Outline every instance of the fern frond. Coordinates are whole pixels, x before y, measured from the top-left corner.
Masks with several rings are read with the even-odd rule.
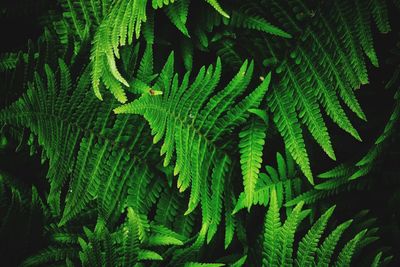
[[[281,227],[278,239],[274,242],[279,242],[278,255],[279,258],[278,263],[279,266],[291,266],[293,262],[292,256],[293,250],[293,246],[296,229],[300,223],[304,216],[301,215],[301,211],[303,204],[301,201],[292,211],[285,222]]]
[[[246,199],[246,206],[250,209],[253,199],[254,190],[256,186],[261,165],[262,161],[262,152],[265,141],[267,127],[266,127],[265,123],[259,121],[259,120],[254,119],[240,132],[239,136],[240,140],[239,147],[241,155],[241,164],[243,177],[244,191]]]
[[[229,20],[230,25],[234,26],[235,27],[241,27],[253,30],[257,30],[265,33],[274,35],[286,38],[291,38],[292,36],[279,28],[271,24],[262,17],[254,15],[254,16],[246,14],[247,13],[241,12],[233,12]]]
[[[367,26],[370,25],[370,18],[368,12],[367,6],[361,4],[360,1],[355,1],[357,13],[357,18],[358,18],[357,22],[358,36],[359,41],[365,53],[369,58],[372,64],[376,67],[380,66],[379,65],[377,56],[373,46],[373,43],[371,29],[371,28]]]
[[[276,191],[274,188],[271,193],[270,205],[265,218],[264,225],[262,259],[263,266],[345,266],[349,266],[354,253],[359,250],[365,245],[375,240],[373,230],[368,235],[368,230],[364,228],[372,225],[366,221],[353,230],[365,229],[358,233],[355,237],[345,244],[335,260],[331,260],[335,250],[339,247],[339,240],[345,230],[349,227],[353,220],[349,220],[339,225],[326,237],[324,241],[320,244],[320,240],[323,235],[328,223],[329,218],[332,216],[335,206],[328,209],[312,226],[298,244],[295,241],[296,230],[301,221],[309,214],[309,210],[301,211],[303,202],[298,203],[289,215],[283,225],[281,225]],[[292,258],[293,248],[297,248],[296,259]]]
[[[138,217],[137,215],[132,208],[128,208],[127,218],[126,225],[124,228],[123,233],[124,237],[123,238],[123,246],[122,244],[123,251],[123,255],[124,255],[122,263],[125,266],[132,266],[134,258],[133,253],[138,253],[139,249],[140,240],[139,237],[140,235],[138,225],[137,226],[138,221]]]
[[[331,143],[327,128],[322,117],[320,113],[316,95],[310,88],[306,88],[304,84],[298,84],[299,79],[295,77],[293,71],[289,65],[286,65],[287,73],[288,76],[293,85],[294,90],[296,94],[295,102],[297,103],[297,108],[300,112],[299,116],[304,124],[306,124],[311,133],[314,138],[320,145],[329,157],[335,160],[336,159]],[[304,76],[304,73],[300,74]]]
[[[273,119],[277,127],[284,139],[286,147],[291,154],[293,158],[299,165],[301,169],[306,176],[310,183],[313,184],[313,177],[311,171],[310,165],[301,130],[300,125],[297,118],[295,108],[288,92],[285,92],[276,90],[271,94],[271,98],[269,104],[271,111],[275,114]]]
[[[379,265],[381,260],[382,254],[382,252],[379,252],[374,258],[373,263],[372,261],[371,267],[376,267],[381,266]]]
[[[297,149],[291,144],[290,152],[307,177],[311,181],[311,170],[308,163],[303,139],[300,133],[299,126],[305,124],[314,138],[318,142],[330,158],[335,159],[335,155],[325,123],[322,116],[323,110],[341,128],[359,140],[361,139],[341,104],[339,97],[361,120],[367,120],[353,90],[368,82],[367,67],[363,53],[367,55],[375,66],[379,64],[374,48],[370,17],[382,15],[382,21],[387,21],[386,1],[361,1],[355,2],[337,1],[325,2],[318,5],[304,1],[293,1],[282,3],[278,1],[263,1],[259,3],[247,3],[245,13],[256,14],[265,20],[272,15],[280,22],[284,31],[293,35],[296,42],[287,42],[285,46],[277,45],[264,37],[250,42],[244,37],[232,37],[240,40],[241,47],[234,44],[238,41],[230,42],[228,38],[218,41],[218,46],[224,46],[224,55],[222,59],[232,63],[245,56],[241,46],[252,47],[246,50],[255,57],[262,55],[266,62],[275,62],[273,66],[279,75],[279,80],[268,98],[275,99],[274,94],[287,94],[286,98],[292,98],[296,100],[285,107],[285,113],[290,114],[294,113],[298,119],[292,123],[297,127],[290,132],[296,133]],[[276,125],[285,141],[286,146],[295,141],[289,141],[288,130],[280,125]],[[270,106],[273,101],[269,101],[270,107],[273,112],[274,122],[282,120],[282,112]]]
[[[276,158],[277,158],[277,169],[271,166],[266,165],[266,173],[260,173],[255,188],[252,204],[255,204],[267,206],[273,189],[276,191],[278,204],[279,208],[284,202],[289,202],[301,192],[300,190],[301,182],[300,178],[295,176],[295,172],[293,164],[293,160],[288,153],[285,161],[282,156],[278,151]],[[245,196],[244,192],[239,195],[239,197],[233,212],[234,214],[245,207],[246,207]]]
[[[188,14],[189,0],[181,0],[169,5],[164,9],[166,14],[171,21],[185,36],[190,37],[186,24]]]
[[[389,22],[387,5],[385,1],[373,0],[370,1],[370,3],[372,11],[372,15],[374,19],[379,31],[382,33],[387,33],[391,30]]]
[[[278,258],[277,258],[279,246],[276,241],[280,235],[279,229],[281,226],[280,216],[278,204],[277,195],[274,187],[271,191],[270,201],[270,205],[265,218],[264,226],[263,261],[263,265],[270,266],[277,266],[278,262]]]
[[[232,216],[235,200],[235,198],[232,191],[231,191],[228,183],[226,183],[225,188],[225,192],[231,192],[230,194],[228,193],[225,194],[224,202],[225,212],[225,232],[224,245],[225,249],[227,249],[231,243],[233,239],[234,234],[236,225],[236,220],[233,215]]]
[[[17,53],[5,53],[0,56],[0,72],[3,72],[7,70],[11,70],[15,68],[19,59],[19,54]]]
[[[211,220],[211,216],[208,210],[211,204],[216,204],[212,208],[220,213],[220,193],[215,192],[210,204],[206,204],[209,200],[208,193],[210,186],[206,178],[209,172],[214,171],[212,187],[222,189],[223,183],[217,180],[225,180],[226,167],[224,158],[228,156],[216,144],[226,132],[230,132],[232,128],[241,123],[249,116],[247,110],[258,106],[268,87],[269,79],[265,79],[252,93],[232,107],[235,98],[244,91],[250,80],[253,64],[244,63],[238,73],[228,85],[209,99],[218,83],[221,69],[219,59],[213,72],[213,67],[209,67],[206,72],[203,66],[193,83],[189,87],[187,74],[179,87],[177,75],[173,75],[173,54],[171,54],[153,87],[156,90],[163,89],[163,96],[144,95],[133,102],[115,109],[115,113],[129,113],[143,115],[150,125],[155,142],[164,139],[161,151],[167,155],[163,164],[167,165],[176,150],[176,160],[174,170],[175,175],[179,174],[177,185],[181,192],[191,186],[191,190],[187,214],[193,211],[201,200],[203,215],[203,223],[208,224]],[[219,219],[211,224],[218,225]]]
[[[217,0],[204,0],[209,4],[219,13],[223,16],[227,18],[231,17],[222,9],[222,8]]]
[[[225,177],[227,172],[230,165],[229,158],[225,155],[220,164],[219,164],[214,168],[211,179],[212,179],[211,186],[211,191],[212,193],[210,203],[210,212],[213,216],[211,218],[209,230],[207,234],[207,242],[210,242],[217,230],[217,228],[221,220],[222,207],[224,192],[224,179],[221,177]]]
[[[334,210],[335,206],[334,206],[329,209],[318,219],[307,233],[301,240],[297,252],[297,257],[296,261],[299,266],[305,266],[312,265],[314,261],[313,262],[314,255],[317,249],[318,244],[322,234],[326,227],[329,219],[331,217]]]
[[[367,228],[359,233],[343,247],[338,256],[336,266],[350,266],[351,260],[357,246],[360,241],[363,237],[367,231]]]
[[[25,267],[32,266],[36,266],[46,264],[54,261],[56,262],[64,259],[68,257],[69,258],[75,258],[78,256],[75,248],[58,248],[50,247],[46,249],[42,251],[41,251],[35,255],[30,257],[23,261],[24,262],[20,265]]]
[[[325,266],[329,266],[334,250],[337,245],[337,243],[339,240],[344,231],[349,227],[352,222],[352,219],[341,224],[332,231],[329,236],[327,236],[323,243],[321,245],[317,250],[317,255],[318,261],[317,266],[320,267]]]
[[[111,218],[114,211],[126,196],[127,192],[125,185],[128,177],[138,171],[138,164],[131,153],[140,143],[137,138],[128,138],[133,125],[138,126],[138,137],[145,128],[134,122],[134,118],[116,118],[111,112],[114,103],[107,101],[100,103],[87,91],[90,81],[90,76],[87,68],[77,81],[72,81],[68,68],[64,62],[60,61],[59,66],[60,79],[58,81],[50,67],[46,65],[45,70],[47,78],[47,84],[36,73],[34,82],[29,85],[30,89],[20,100],[1,112],[1,121],[27,127],[38,137],[38,142],[44,149],[45,155],[49,160],[49,170],[47,176],[50,183],[50,192],[47,200],[53,212],[58,215],[62,212],[60,202],[61,191],[66,182],[71,179],[67,194],[67,201],[63,213],[61,224],[65,223],[76,215],[92,200],[97,197],[101,216],[107,220]],[[124,167],[125,173],[120,172]]]

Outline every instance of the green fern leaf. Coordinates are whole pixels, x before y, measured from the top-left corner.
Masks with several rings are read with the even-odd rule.
[[[325,266],[329,266],[335,247],[336,247],[339,240],[344,231],[349,227],[352,222],[352,219],[341,224],[332,231],[329,236],[325,238],[324,242],[321,245],[317,250],[317,255],[318,261],[317,266],[320,267]]]
[[[338,256],[336,266],[350,266],[351,260],[357,246],[357,245],[361,240],[368,230],[366,229],[359,233],[343,247]]]
[[[188,75],[185,76],[180,86],[178,84],[178,77],[173,75],[173,54],[171,54],[153,87],[156,90],[163,89],[163,96],[144,95],[133,102],[115,109],[115,113],[130,113],[143,115],[150,125],[155,142],[165,139],[160,151],[166,154],[165,166],[169,163],[173,153],[176,151],[176,160],[173,174],[179,174],[177,184],[180,191],[184,191],[190,186],[191,190],[187,214],[193,211],[201,201],[203,214],[203,224],[208,225],[211,221],[213,225],[218,225],[219,219],[212,220],[209,211],[210,207],[220,215],[220,193],[216,192],[209,204],[209,190],[210,186],[206,176],[214,170],[215,175],[212,182],[214,186],[223,189],[223,183],[216,181],[225,179],[225,170],[224,163],[225,152],[216,145],[217,141],[234,127],[243,122],[249,116],[248,109],[256,107],[261,101],[268,87],[269,79],[265,79],[253,92],[233,107],[235,98],[244,91],[250,80],[253,64],[244,63],[238,73],[228,85],[209,99],[208,98],[218,84],[221,68],[219,59],[213,72],[213,67],[209,67],[206,71],[202,68],[192,84],[188,87]],[[211,226],[211,237],[216,229]]]
[[[233,12],[231,16],[229,21],[231,25],[237,27],[241,27],[254,30],[257,30],[265,33],[274,35],[286,38],[291,38],[292,36],[279,28],[271,24],[263,18],[259,16],[254,16],[248,15],[245,13],[237,12]]]
[[[220,5],[217,0],[204,0],[208,3],[219,13],[223,16],[227,18],[231,17],[224,11]]]
[[[291,154],[293,158],[299,165],[301,169],[311,184],[313,184],[313,178],[310,167],[309,161],[304,142],[301,129],[299,126],[299,123],[296,116],[295,108],[292,101],[290,100],[287,92],[276,91],[271,94],[271,99],[269,105],[271,109],[275,114],[274,121],[277,127],[284,139],[286,147]]]
[[[297,257],[296,261],[299,266],[308,266],[314,264],[314,255],[317,249],[318,243],[320,239],[322,234],[326,227],[329,219],[334,211],[335,205],[329,209],[318,219],[307,233],[301,240],[297,252]]]
[[[301,211],[303,204],[301,201],[293,210],[285,222],[281,227],[279,234],[279,240],[275,242],[279,242],[279,247],[278,251],[279,259],[278,266],[291,266],[293,262],[292,256],[293,250],[294,236],[297,228],[302,219]]]
[[[213,214],[211,219],[210,226],[209,230],[207,234],[207,242],[209,243],[216,232],[221,219],[222,205],[223,201],[224,183],[224,179],[221,179],[221,177],[225,177],[227,171],[230,165],[229,158],[225,155],[221,162],[214,170],[212,175],[212,179],[211,190],[212,194],[210,204],[210,213]]]
[[[381,258],[382,256],[382,252],[379,252],[375,257],[371,265],[371,267],[379,267],[380,265]]]
[[[263,261],[263,265],[270,266],[278,266],[278,256],[277,258],[278,253],[279,245],[276,241],[279,237],[281,224],[278,204],[276,191],[273,187],[271,191],[270,201],[270,205],[265,218],[264,226]]]
[[[225,207],[225,231],[224,248],[227,249],[231,243],[233,239],[234,234],[236,225],[236,221],[233,215],[232,216],[235,198],[233,194],[233,193],[230,194],[228,193],[224,199],[225,199],[224,205]],[[231,192],[229,189],[228,185],[225,185],[225,192]]]
[[[137,260],[141,261],[142,260],[146,260],[159,261],[163,260],[162,256],[160,255],[156,252],[149,250],[140,249],[138,252],[137,259]]]
[[[246,198],[246,206],[250,209],[253,199],[254,190],[258,179],[259,171],[261,167],[263,146],[265,142],[266,132],[267,128],[266,125],[258,120],[253,119],[239,134],[240,140],[239,147],[241,155],[241,163],[243,178],[244,190]]]
[[[164,9],[166,14],[171,21],[185,36],[190,37],[188,30],[186,27],[186,22],[188,14],[188,10],[189,2],[188,0],[181,0],[169,5]]]
[[[289,65],[286,66],[289,79],[292,81],[293,86],[296,93],[296,98],[297,108],[300,112],[300,117],[303,123],[307,125],[307,126],[314,138],[320,145],[330,158],[335,160],[336,158],[333,150],[328,132],[321,114],[320,113],[318,104],[316,96],[310,88],[305,88],[304,85],[297,83],[298,79],[296,79],[292,69]]]
[[[371,29],[369,26],[370,24],[370,20],[367,7],[361,4],[360,1],[355,1],[358,15],[357,17],[358,19],[357,28],[358,38],[361,45],[362,46],[365,53],[369,58],[374,66],[377,67],[379,66],[378,59],[376,53],[374,49],[373,44]]]
[[[372,14],[379,31],[382,33],[387,33],[391,30],[389,22],[387,5],[385,1],[373,0],[370,1],[372,8]]]

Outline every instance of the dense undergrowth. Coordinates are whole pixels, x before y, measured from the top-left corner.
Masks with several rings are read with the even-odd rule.
[[[399,207],[400,196],[399,171],[400,61],[399,0],[318,1],[310,0],[221,1],[159,0],[85,0],[33,1],[20,0],[1,4],[1,31],[5,37],[0,57],[1,84],[0,137],[0,259],[4,266],[348,266],[395,266],[399,264],[400,232]]]

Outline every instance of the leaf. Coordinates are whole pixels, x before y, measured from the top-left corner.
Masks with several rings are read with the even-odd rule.
[[[240,132],[239,136],[240,140],[239,145],[240,155],[240,161],[242,169],[244,190],[246,199],[246,205],[249,211],[253,201],[253,196],[256,184],[258,179],[259,171],[261,167],[263,146],[265,142],[267,128],[265,124],[256,119],[252,119],[248,125]]]

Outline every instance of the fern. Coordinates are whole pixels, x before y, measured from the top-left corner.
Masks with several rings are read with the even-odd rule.
[[[240,148],[242,169],[243,177],[246,199],[246,206],[250,209],[253,199],[254,190],[258,179],[259,170],[261,166],[262,158],[262,154],[263,146],[265,142],[266,133],[266,124],[257,120],[253,119],[246,128],[243,129],[239,135],[240,139],[239,148]]]
[[[365,135],[362,124],[370,116],[369,127],[376,127],[377,117],[358,100],[359,89],[368,83],[375,84],[379,80],[369,75],[370,67],[383,67],[380,34],[391,32],[392,2],[383,0],[353,1],[264,0],[260,1],[121,0],[117,1],[98,0],[82,1],[61,0],[51,5],[42,0],[31,13],[32,18],[40,18],[41,33],[28,34],[34,38],[22,52],[16,44],[11,51],[2,51],[0,58],[1,83],[3,95],[0,113],[0,164],[11,173],[28,173],[30,177],[11,177],[0,170],[0,236],[6,246],[0,246],[1,254],[11,260],[10,266],[167,266],[339,266],[360,265],[385,266],[392,260],[390,248],[380,246],[394,230],[397,213],[373,210],[393,219],[383,229],[381,242],[379,223],[382,216],[370,217],[365,209],[344,222],[336,224],[334,210],[351,213],[358,205],[342,209],[336,194],[346,191],[373,189],[374,196],[383,189],[390,193],[387,209],[398,200],[397,182],[391,179],[398,172],[382,164],[397,156],[396,143],[400,111],[398,85],[399,65],[386,87],[395,87],[393,110],[372,145],[356,160],[338,162],[337,166],[315,177],[316,166],[322,170],[327,163],[310,143],[315,142],[330,159],[340,159],[331,125],[336,125],[359,141]],[[5,4],[0,10],[5,19],[20,20],[35,6],[23,5],[21,12]],[[399,50],[389,60],[398,64]],[[272,82],[265,69],[275,71]],[[377,173],[386,177],[386,181],[374,179]],[[25,165],[28,153],[33,159]]]
[[[285,144],[289,152],[290,152],[294,159],[300,166],[303,172],[312,185],[314,183],[312,175],[308,157],[302,135],[302,131],[296,115],[295,107],[286,92],[280,92],[276,91],[271,96],[271,100],[269,103],[271,111],[275,113],[274,121],[278,129],[282,134],[285,140]]]
[[[149,249],[149,246],[167,246],[172,244],[177,245],[183,245],[182,240],[176,238],[177,234],[168,229],[154,225],[148,230],[155,233],[149,237],[149,240],[145,242],[141,237],[142,234],[138,224],[140,220],[138,214],[136,214],[132,208],[128,208],[127,217],[125,224],[121,229],[111,234],[99,220],[93,233],[88,229],[84,229],[89,243],[81,238],[80,243],[82,250],[80,254],[80,258],[84,266],[132,266],[143,260],[154,260],[158,261],[163,259],[161,255],[154,251]]]
[[[218,83],[222,65],[218,59],[214,71],[212,66],[208,67],[207,72],[203,66],[190,87],[188,81],[189,77],[187,73],[179,86],[177,75],[173,75],[173,54],[171,54],[153,87],[156,90],[163,89],[163,96],[144,95],[133,102],[115,109],[115,113],[124,113],[141,114],[148,120],[154,136],[154,143],[164,138],[164,142],[161,148],[161,154],[165,154],[164,166],[169,165],[174,152],[176,151],[176,161],[174,165],[174,175],[179,174],[177,185],[181,192],[186,190],[191,184],[191,192],[186,215],[193,211],[200,201],[202,203],[203,219],[203,226],[219,224],[219,220],[213,222],[209,208],[216,209],[216,214],[220,214],[220,197],[222,193],[222,182],[225,178],[227,166],[229,166],[229,157],[216,143],[227,132],[233,127],[242,122],[249,116],[247,110],[258,106],[268,87],[270,78],[265,79],[251,94],[232,107],[234,99],[244,91],[250,79],[254,64],[245,62],[237,74],[229,84],[210,99],[209,98]],[[212,181],[212,188],[216,196],[211,198],[213,204],[209,206],[210,197],[208,193],[210,185],[205,177],[213,170]]]
[[[291,266],[294,264],[297,266],[349,266],[355,250],[359,248],[360,243],[367,231],[367,229],[360,232],[343,247],[333,264],[331,261],[332,253],[338,246],[339,239],[343,232],[348,228],[352,221],[348,221],[338,226],[327,236],[323,242],[319,245],[323,233],[327,227],[328,220],[332,215],[334,207],[329,209],[315,222],[304,237],[299,241],[298,245],[294,245],[294,237],[297,227],[307,214],[301,210],[304,203],[300,202],[296,206],[286,220],[282,226],[281,224],[277,202],[276,190],[272,189],[270,206],[266,216],[264,234],[264,242],[263,251],[264,259],[263,264],[270,266]],[[292,259],[293,247],[297,247],[297,254],[296,259]]]
[[[43,146],[46,156],[49,160],[49,170],[47,176],[50,183],[50,191],[47,201],[55,214],[61,214],[60,196],[61,190],[70,177],[71,179],[61,222],[62,225],[76,215],[99,193],[98,201],[101,213],[106,220],[110,218],[114,209],[119,205],[119,200],[124,199],[127,193],[123,186],[127,184],[127,178],[138,170],[137,160],[131,161],[135,156],[129,154],[140,142],[129,140],[126,137],[131,128],[132,118],[115,118],[113,114],[105,115],[104,112],[111,112],[113,103],[108,101],[100,105],[92,95],[86,90],[90,84],[88,68],[83,74],[73,85],[77,87],[73,90],[69,71],[64,62],[60,61],[59,66],[61,82],[57,83],[54,72],[46,65],[47,84],[36,74],[34,84],[30,84],[30,90],[19,100],[6,110],[1,113],[1,120],[29,128],[38,139],[39,145]],[[143,124],[132,123],[138,125],[138,135],[145,129]],[[91,113],[92,117],[82,116],[87,112]],[[126,172],[121,172],[123,167]],[[96,114],[100,116],[95,119]],[[71,96],[67,95],[72,91]],[[103,186],[99,187],[100,182]]]
[[[277,256],[279,247],[277,245],[275,241],[278,239],[279,233],[279,229],[281,226],[279,210],[277,197],[276,190],[272,189],[270,199],[271,199],[270,203],[270,207],[266,215],[264,225],[264,241],[263,248],[264,246],[263,257],[263,264],[269,266],[275,266],[278,264],[278,260]]]
[[[273,120],[284,140],[287,148],[312,185],[313,177],[303,136],[300,126],[304,124],[313,137],[331,159],[336,159],[334,151],[327,128],[322,115],[323,111],[341,128],[358,140],[362,140],[348,117],[345,110],[342,106],[341,101],[362,120],[367,120],[353,90],[368,82],[367,67],[363,54],[364,52],[374,65],[378,67],[378,60],[373,44],[371,25],[371,16],[378,23],[381,32],[388,32],[390,29],[385,1],[357,1],[351,2],[338,0],[319,4],[299,0],[282,3],[278,1],[262,1],[258,3],[251,2],[246,5],[245,14],[254,17],[269,18],[273,16],[279,21],[282,31],[286,32],[292,36],[293,42],[289,40],[284,47],[274,38],[256,37],[250,43],[248,36],[235,37],[241,41],[228,42],[229,40],[221,39],[218,50],[223,60],[235,65],[250,54],[256,57],[263,55],[265,63],[273,67],[279,75],[279,82],[273,85],[268,97],[272,100],[268,102],[273,114]],[[289,103],[288,98],[296,100]]]
[[[14,53],[5,53],[7,54],[2,54],[0,57],[0,71],[12,70],[13,69],[16,67],[19,56],[18,54]]]
[[[105,85],[113,94],[119,102],[124,103],[128,100],[124,91],[124,87],[130,88],[129,83],[122,75],[118,68],[116,60],[120,58],[119,48],[123,46],[132,44],[134,38],[138,40],[141,34],[142,26],[147,20],[147,14],[146,9],[148,0],[124,0],[113,3],[109,8],[108,13],[101,22],[95,34],[91,53],[92,71],[92,85],[97,98],[102,99],[100,91],[100,84],[102,81]],[[173,1],[162,2],[153,1],[152,6],[156,8],[164,7],[167,15],[175,26],[183,33],[189,37],[189,34],[185,26],[186,22],[189,2],[185,0],[175,2]],[[222,9],[217,1],[206,1],[211,5],[220,13],[224,16],[230,17]],[[151,43],[152,37],[147,36],[147,41]],[[153,30],[147,29],[147,33]],[[81,9],[85,10],[84,4]],[[75,27],[79,30],[79,25]]]
[[[275,168],[271,166],[265,165],[266,173],[260,173],[255,188],[253,197],[251,203],[267,206],[272,193],[272,189],[274,189],[277,196],[278,206],[280,207],[285,201],[288,202],[300,194],[301,182],[300,178],[296,174],[294,167],[293,160],[290,155],[287,155],[287,159],[285,160],[282,155],[278,152],[276,156],[277,162],[277,167]],[[236,213],[245,207],[246,207],[246,195],[244,191],[239,196],[238,200],[232,213]]]
[[[259,16],[254,16],[248,15],[245,13],[234,12],[231,17],[229,21],[229,24],[235,27],[241,27],[266,33],[279,36],[286,38],[291,38],[292,36],[284,31],[277,27],[272,25],[263,18]]]
[[[390,138],[395,133],[396,127],[396,122],[399,120],[400,110],[398,89],[394,95],[394,106],[391,114],[380,135],[376,138],[374,143],[364,155],[359,160],[352,162],[343,163],[317,176],[324,180],[314,187],[315,188],[303,193],[287,203],[285,205],[292,206],[300,201],[304,201],[307,203],[313,203],[320,199],[343,191],[352,186],[357,185],[357,183],[361,183],[360,178],[367,176],[373,172],[379,164],[379,157],[383,154],[385,150],[392,142]]]

